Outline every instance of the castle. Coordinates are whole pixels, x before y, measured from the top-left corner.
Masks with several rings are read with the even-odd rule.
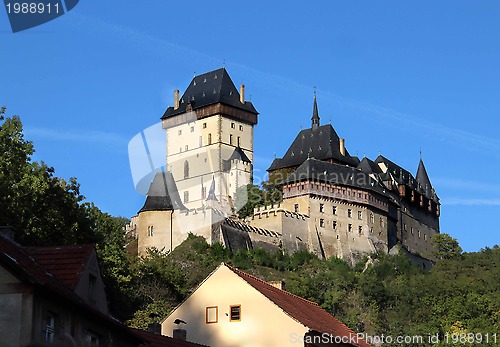
[[[272,205],[255,208],[253,215],[242,220],[235,216],[235,205],[238,189],[252,183],[254,128],[258,120],[258,113],[251,102],[245,101],[243,85],[237,90],[226,70],[223,68],[194,77],[181,98],[177,89],[174,93],[174,106],[168,108],[161,119],[167,138],[167,172],[157,172],[150,186],[144,205],[128,226],[128,231],[137,238],[137,253],[143,255],[151,247],[171,251],[191,233],[205,237],[209,244],[221,243],[232,250],[260,247],[271,251],[278,249],[290,253],[304,249],[325,258],[339,257],[354,265],[362,256],[375,252],[389,253],[401,249],[414,261],[425,267],[430,265],[433,258],[432,237],[439,232],[440,203],[421,158],[415,176],[380,154],[374,161],[350,155],[345,146],[345,140],[339,137],[331,124],[321,125],[315,94],[310,128],[300,131],[284,156],[274,160],[268,169],[269,181],[282,186],[282,202]]]

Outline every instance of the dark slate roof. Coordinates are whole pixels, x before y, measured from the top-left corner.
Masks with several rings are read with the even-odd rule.
[[[157,172],[149,188],[144,206],[140,209],[139,213],[147,211],[160,211],[167,210],[169,211],[179,209],[183,210],[186,209],[180,199],[174,179],[170,172]]]
[[[346,149],[344,157],[340,153],[340,139],[332,126],[330,124],[321,126],[316,129],[309,128],[301,131],[295,139],[283,158],[276,158],[267,171],[271,171],[284,168],[297,167],[309,158],[314,158],[320,160],[330,160],[352,166],[357,166],[357,161],[352,158]]]
[[[383,172],[382,171],[378,165],[371,160],[366,157],[364,157],[360,162],[357,167],[360,170],[368,174],[380,174]]]
[[[356,333],[326,311],[316,303],[293,294],[277,288],[258,278],[233,267],[223,263],[223,266],[225,266],[276,305],[287,315],[311,330],[323,334],[330,334],[333,336],[341,336],[346,337],[349,342],[345,346],[370,347],[371,345],[361,338],[356,338]]]
[[[334,163],[330,163],[314,159],[307,159],[304,163],[291,174],[290,174],[284,183],[291,183],[305,181],[325,182],[333,185],[348,186],[369,190],[376,192],[383,195],[386,195],[386,191],[384,187],[380,185],[377,181],[373,179],[366,173],[356,168],[346,166]]]
[[[229,160],[230,161],[234,160],[235,159],[240,160],[244,162],[251,163],[250,159],[247,156],[244,152],[240,147],[236,147],[234,151]]]
[[[221,68],[216,70],[194,77],[189,86],[181,98],[179,108],[175,110],[173,107],[168,107],[161,119],[163,119],[186,112],[186,107],[190,102],[193,110],[216,103],[222,103],[231,106],[256,114],[258,113],[251,102],[247,101],[243,104],[240,101],[240,95],[225,68]]]
[[[437,202],[438,198],[432,186],[422,159],[420,159],[420,160],[417,172],[416,179],[419,185],[418,189],[428,198],[433,200]]]
[[[375,161],[376,164],[380,163],[384,163],[388,169],[388,173],[400,184],[404,184],[410,186],[408,187],[415,188],[415,179],[411,173],[383,156],[379,155]]]
[[[70,289],[74,290],[78,284],[81,278],[83,272],[91,254],[95,251],[94,245],[74,245],[70,246],[35,247],[26,248],[26,251],[40,264],[51,273],[57,277],[60,281]]]

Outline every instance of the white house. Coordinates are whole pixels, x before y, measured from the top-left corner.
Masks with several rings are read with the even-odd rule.
[[[350,329],[315,303],[294,295],[242,271],[223,263],[206,278],[193,293],[162,322],[162,334],[169,335],[176,329],[185,330],[187,340],[212,346],[224,347],[289,346],[349,346],[370,347]]]

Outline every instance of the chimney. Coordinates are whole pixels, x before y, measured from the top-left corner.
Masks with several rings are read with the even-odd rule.
[[[344,138],[340,138],[339,140],[340,146],[340,154],[343,156],[345,156],[345,140]]]
[[[285,285],[284,281],[280,280],[276,280],[278,281],[272,281],[266,282],[270,285],[276,288],[283,290],[285,290]]]
[[[161,335],[161,325],[158,323],[152,323],[148,324],[148,332],[155,333],[153,334]]]
[[[187,337],[187,333],[185,329],[181,329],[177,328],[178,329],[173,329],[173,333],[172,337],[175,339],[177,339],[181,340],[186,341]]]
[[[242,84],[240,86],[240,101],[243,105],[245,102],[245,94],[244,96],[245,90],[245,86],[246,85]]]
[[[175,90],[174,93],[174,110],[178,109],[179,107],[179,90]]]

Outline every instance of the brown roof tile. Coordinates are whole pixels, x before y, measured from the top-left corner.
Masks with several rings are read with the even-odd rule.
[[[76,245],[74,246],[35,247],[27,247],[25,249],[35,260],[72,290],[74,290],[79,282],[89,257],[94,249],[94,245]]]
[[[322,334],[325,333],[334,336],[340,336],[353,337],[353,340],[358,342],[352,345],[362,347],[370,347],[372,346],[362,339],[357,339],[357,334],[314,302],[305,299],[293,294],[277,288],[258,278],[226,264],[225,265],[236,274],[278,306],[288,315],[300,323],[312,330]]]

